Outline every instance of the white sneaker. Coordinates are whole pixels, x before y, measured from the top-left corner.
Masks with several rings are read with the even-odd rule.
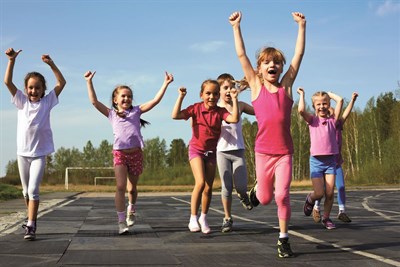
[[[194,220],[193,221],[191,220],[188,225],[188,227],[191,233],[192,232],[199,232],[201,230],[198,222]]]
[[[199,220],[199,225],[200,223],[202,233],[207,234],[208,234],[212,231],[211,230],[208,224],[206,219],[202,220]]]
[[[119,229],[119,235],[123,235],[129,232],[129,228],[127,226],[125,222],[120,222],[118,223]]]
[[[134,225],[135,223],[135,212],[131,211],[133,212],[128,212],[127,215],[126,222],[128,227],[130,227]]]

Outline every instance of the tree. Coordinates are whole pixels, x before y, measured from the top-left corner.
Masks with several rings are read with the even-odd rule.
[[[188,149],[183,139],[173,139],[170,144],[170,148],[167,155],[167,159],[166,161],[169,167],[172,167],[186,165],[188,164]]]

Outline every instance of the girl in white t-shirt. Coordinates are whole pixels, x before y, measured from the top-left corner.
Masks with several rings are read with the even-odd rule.
[[[14,84],[12,80],[15,61],[21,50],[16,51],[12,48],[8,48],[5,53],[9,59],[5,75],[4,81],[12,96],[12,103],[18,108],[17,139],[17,158],[19,171],[24,197],[28,212],[28,223],[24,225],[25,231],[24,239],[33,241],[36,237],[36,223],[39,204],[39,187],[45,170],[46,156],[54,151],[54,146],[50,122],[50,112],[53,107],[58,104],[58,96],[64,88],[66,82],[62,74],[48,54],[42,55],[42,61],[49,65],[55,76],[57,83],[52,91],[45,95],[46,85],[46,81],[42,74],[35,72],[31,72],[26,75],[24,81],[24,92],[18,89]]]

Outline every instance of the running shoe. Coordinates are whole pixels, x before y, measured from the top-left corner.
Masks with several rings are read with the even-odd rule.
[[[206,219],[202,220],[199,220],[199,222],[201,229],[202,233],[207,234],[208,234],[212,231],[211,230]]]
[[[254,186],[248,193],[248,195],[250,202],[251,203],[253,207],[257,207],[260,203],[256,196],[256,186]]]
[[[312,216],[315,223],[319,223],[321,220],[321,215],[319,210],[318,210],[314,207],[312,212]]]
[[[322,224],[323,224],[325,228],[329,230],[334,229],[336,228],[335,224],[332,222],[330,218],[325,219],[324,217],[322,220]]]
[[[279,238],[278,240],[277,247],[278,253],[278,257],[283,258],[287,258],[295,256],[291,249],[290,244],[288,241],[288,238]]]
[[[305,203],[303,209],[304,213],[306,216],[310,216],[313,210],[314,203],[310,203],[309,200],[311,193],[309,193],[306,198]]]
[[[191,233],[192,232],[199,232],[201,230],[200,226],[198,222],[193,220],[194,221],[190,221],[188,225],[188,227]]]
[[[244,208],[248,210],[250,210],[254,207],[253,206],[248,196],[246,194],[245,197],[240,197],[242,196],[238,195],[241,203]]]
[[[221,232],[228,232],[232,231],[233,222],[232,218],[225,218],[224,217],[223,222],[221,229]]]
[[[128,227],[130,227],[134,225],[135,223],[136,215],[135,210],[129,211],[127,209],[127,215],[126,222]]]
[[[339,212],[338,216],[337,217],[338,219],[342,221],[347,223],[351,222],[351,220],[345,212]]]
[[[36,228],[32,226],[28,226],[24,224],[24,225],[21,226],[25,229],[25,233],[24,238],[26,240],[30,240],[32,241],[36,239],[36,233],[35,235]]]
[[[123,235],[128,233],[129,232],[129,228],[127,226],[125,222],[120,222],[118,223],[119,231],[119,235]]]

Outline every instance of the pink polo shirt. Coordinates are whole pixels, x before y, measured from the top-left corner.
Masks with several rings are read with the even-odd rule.
[[[339,153],[338,144],[336,137],[336,127],[335,125],[336,121],[334,117],[322,118],[314,115],[312,121],[309,125],[310,137],[311,144],[310,153],[311,156],[334,155]]]
[[[189,143],[189,145],[197,149],[204,151],[216,151],[216,149],[221,130],[222,121],[226,119],[230,114],[226,109],[218,106],[208,109],[206,109],[203,102],[199,102],[191,105],[182,111],[184,115],[185,121],[192,117],[192,137]]]

